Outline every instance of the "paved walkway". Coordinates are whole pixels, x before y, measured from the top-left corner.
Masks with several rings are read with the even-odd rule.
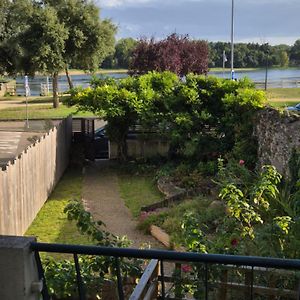
[[[152,236],[143,234],[142,232],[136,229],[137,222],[133,219],[129,210],[125,205],[119,194],[118,178],[114,170],[109,167],[109,161],[98,161],[100,162],[89,163],[85,170],[83,189],[83,199],[85,207],[93,215],[94,219],[103,221],[106,225],[106,230],[118,236],[122,236],[127,235],[128,238],[134,242],[130,247],[138,248],[150,243],[152,248],[164,248],[161,244],[155,240]]]

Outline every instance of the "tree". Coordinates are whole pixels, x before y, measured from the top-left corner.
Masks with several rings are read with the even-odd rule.
[[[289,57],[287,52],[285,51],[280,51],[279,54],[279,63],[280,67],[287,67],[289,64]]]
[[[75,105],[81,110],[90,111],[107,121],[106,129],[110,140],[116,143],[118,147],[118,159],[122,161],[127,160],[127,143],[126,139],[130,126],[141,124],[148,127],[157,126],[158,121],[161,121],[162,116],[168,112],[167,107],[164,107],[163,99],[167,98],[173,92],[173,88],[179,81],[178,76],[169,72],[158,73],[154,72],[138,77],[129,77],[118,81],[114,79],[98,79],[93,82],[93,89],[89,88],[79,92],[65,102],[69,105]]]
[[[134,125],[137,119],[138,111],[141,104],[134,91],[130,91],[120,86],[115,82],[110,85],[102,85],[92,89],[88,89],[78,94],[72,99],[70,100],[68,104],[76,104],[82,110],[88,110],[101,117],[107,122],[106,130],[111,141],[115,142],[118,147],[118,157],[121,161],[125,161],[127,158],[127,147],[126,138],[130,126]]]
[[[247,79],[236,81],[208,77],[192,74],[188,74],[185,81],[181,81],[177,75],[168,71],[160,73],[156,72],[150,72],[141,76],[135,76],[117,81],[113,79],[103,81],[99,79],[93,83],[93,88],[83,89],[68,101],[68,105],[77,105],[80,110],[91,111],[108,121],[107,130],[109,139],[117,143],[119,159],[125,160],[127,156],[126,136],[131,126],[139,124],[141,128],[146,129],[168,138],[171,143],[173,154],[194,162],[205,161],[211,158],[211,153],[224,154],[230,152],[238,157],[242,154],[247,156],[247,164],[251,165],[256,159],[256,144],[252,134],[253,130],[253,119],[257,110],[261,108],[265,95],[263,91],[255,90],[254,85]]]
[[[86,0],[45,0],[40,2],[33,0],[23,0],[15,1],[3,0],[6,2],[1,2],[0,11],[3,17],[0,22],[0,28],[5,28],[0,34],[0,72],[17,73],[26,73],[34,76],[36,71],[43,73],[52,74],[53,82],[53,99],[54,107],[58,107],[59,103],[57,87],[58,87],[58,73],[63,70],[68,70],[68,65],[86,70],[93,71],[97,68],[103,60],[113,49],[116,27],[108,20],[99,21],[99,10],[92,1]],[[71,80],[69,80],[71,88],[72,86]]]
[[[55,9],[48,6],[35,6],[32,15],[28,17],[27,24],[27,28],[19,34],[18,39],[20,42],[22,49],[22,67],[25,73],[34,75],[36,71],[52,74],[53,82],[53,105],[55,109],[59,106],[58,89],[58,72],[63,69],[65,65],[64,60],[65,44],[68,37],[68,32],[62,23],[60,23]]]
[[[164,71],[170,71],[182,76],[186,75],[187,73],[192,72],[199,74],[206,74],[208,71],[208,44],[203,41],[191,41],[188,36],[180,36],[176,34],[172,34],[165,39],[157,42],[155,42],[153,38],[149,41],[145,39],[140,40],[136,48],[133,52],[132,64],[130,66],[130,73],[135,74],[143,74],[153,70],[161,72]]]
[[[131,63],[129,67],[129,73],[134,74],[144,74],[152,70],[156,70],[156,65],[155,63],[158,59],[158,54],[157,47],[153,38],[152,38],[148,41],[149,40],[142,38],[138,43],[132,54],[132,59]]]
[[[73,84],[68,73],[68,66],[70,66],[90,71],[95,71],[106,57],[114,50],[116,27],[108,20],[101,21],[99,18],[99,8],[91,1],[69,0],[47,0],[46,2],[54,8],[56,9],[59,21],[67,28],[69,34],[65,44],[64,58],[65,62],[65,68],[70,88],[73,88]]]
[[[116,67],[128,69],[128,68],[131,63],[132,55],[133,51],[137,44],[136,40],[132,38],[123,38],[125,39],[120,39],[117,43],[115,47],[115,53],[114,58]]]
[[[7,74],[14,75],[18,72],[22,71],[22,61],[21,57],[22,55],[22,51],[20,43],[18,39],[20,32],[24,30],[28,27],[27,22],[28,18],[32,14],[33,10],[33,6],[30,0],[26,0],[12,1],[4,0],[0,2],[0,74]],[[25,10],[27,14],[23,16]]]
[[[64,67],[70,88],[73,88],[73,84],[68,71],[69,66],[89,71],[95,71],[106,57],[114,50],[116,27],[108,20],[101,21],[99,18],[99,8],[95,5],[93,1],[85,0],[46,0],[44,4],[51,6],[57,11],[57,15],[60,23],[62,23],[68,31],[68,37],[65,44],[64,58],[65,62],[65,67]]]
[[[290,57],[290,59],[294,65],[299,66],[300,66],[300,39],[296,40],[294,44],[291,48]]]

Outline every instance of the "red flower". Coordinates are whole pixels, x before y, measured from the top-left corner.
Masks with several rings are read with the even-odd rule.
[[[239,165],[243,166],[245,163],[245,161],[244,160],[240,160],[239,163]]]
[[[238,240],[234,238],[234,239],[231,240],[231,243],[232,247],[236,247],[238,244]]]
[[[186,273],[191,272],[192,271],[192,267],[189,265],[182,265],[181,268],[182,271]]]
[[[144,211],[140,213],[140,217],[139,218],[141,222],[145,221],[148,217],[149,215],[150,214]]]

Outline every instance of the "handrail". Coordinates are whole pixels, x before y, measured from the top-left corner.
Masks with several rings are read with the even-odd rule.
[[[156,291],[157,290],[158,280],[157,282],[158,276],[158,267],[159,261],[157,260],[151,260],[149,264],[146,269],[145,269],[141,278],[130,297],[129,300],[138,300],[146,298],[145,295],[149,292],[150,295]]]
[[[116,257],[141,258],[144,259],[154,259],[170,261],[179,261],[201,263],[207,263],[229,265],[249,266],[254,267],[261,267],[283,269],[291,269],[300,270],[300,259],[285,259],[264,257],[250,256],[225,255],[219,254],[202,254],[187,252],[179,252],[163,250],[145,250],[130,248],[123,248],[105,247],[80,245],[51,244],[34,242],[30,244],[32,250],[41,252],[64,253],[90,255],[98,255]]]

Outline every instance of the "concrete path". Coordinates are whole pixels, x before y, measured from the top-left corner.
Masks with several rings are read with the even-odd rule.
[[[118,236],[122,236],[126,235],[134,243],[130,246],[137,249],[150,243],[152,248],[158,248],[162,249],[163,247],[160,243],[155,240],[152,236],[143,234],[143,233],[135,228],[137,224],[131,215],[130,211],[125,205],[119,194],[118,178],[114,170],[109,167],[109,161],[100,161],[98,162],[90,163],[85,169],[83,188],[83,199],[85,207],[93,215],[94,219],[103,221],[106,225],[106,230]]]

